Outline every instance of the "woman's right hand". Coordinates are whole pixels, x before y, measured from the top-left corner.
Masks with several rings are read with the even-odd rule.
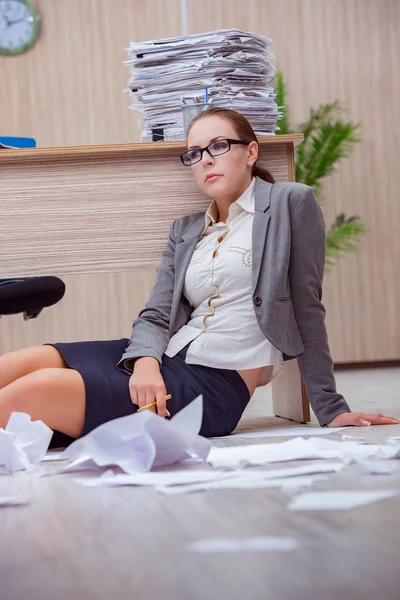
[[[150,357],[141,357],[135,361],[133,373],[129,381],[129,390],[132,403],[137,405],[141,408],[153,402],[157,402],[157,407],[152,407],[148,409],[158,413],[160,417],[170,416],[166,408],[166,401],[165,397],[167,393],[164,381],[160,371],[160,367],[157,359]]]

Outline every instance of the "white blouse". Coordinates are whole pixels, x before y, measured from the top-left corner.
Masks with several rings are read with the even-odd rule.
[[[240,370],[264,367],[257,386],[268,384],[283,368],[283,360],[282,353],[272,345],[260,329],[254,310],[252,298],[252,230],[255,206],[255,178],[251,184],[238,200],[231,204],[226,222],[216,222],[218,211],[215,201],[210,204],[205,216],[205,227],[194,252],[186,273],[183,292],[193,309],[189,322],[171,337],[165,354],[171,358],[190,342],[185,362],[217,368]]]

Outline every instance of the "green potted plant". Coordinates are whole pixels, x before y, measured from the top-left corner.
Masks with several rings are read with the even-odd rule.
[[[336,169],[341,159],[350,156],[355,144],[362,140],[358,135],[361,124],[343,121],[340,117],[340,113],[343,109],[339,100],[326,104],[321,105],[316,109],[311,108],[309,117],[307,121],[293,128],[289,125],[289,113],[286,100],[287,91],[282,72],[277,71],[275,75],[275,84],[276,102],[282,114],[278,122],[280,129],[276,134],[300,133],[304,134],[304,141],[297,146],[295,155],[296,169],[296,181],[312,186],[320,204],[323,205],[322,192],[322,180]],[[357,251],[359,238],[366,232],[366,226],[358,216],[347,216],[341,212],[327,231],[326,256],[326,270],[332,267],[338,259],[347,253]]]

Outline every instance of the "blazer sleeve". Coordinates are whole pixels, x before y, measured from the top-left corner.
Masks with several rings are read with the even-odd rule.
[[[169,340],[169,327],[175,276],[174,259],[176,240],[176,232],[178,219],[171,224],[167,243],[157,273],[156,280],[144,307],[133,324],[130,341],[121,359],[116,366],[128,373],[132,373],[135,360],[140,357],[149,356],[156,358],[161,365],[162,357],[167,347]]]
[[[326,425],[341,413],[351,411],[343,396],[337,393],[332,360],[330,353],[325,322],[325,309],[322,303],[322,289],[325,261],[326,237],[325,224],[322,211],[316,199],[312,187],[307,187],[291,213],[291,247],[289,273],[291,293],[296,319],[305,349],[303,353],[297,356],[299,368],[305,384],[312,408],[321,426]]]

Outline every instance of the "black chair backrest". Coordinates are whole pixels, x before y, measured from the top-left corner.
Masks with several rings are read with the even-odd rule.
[[[21,313],[25,313],[25,318],[33,318],[37,316],[43,308],[51,306],[61,300],[65,292],[65,284],[61,279],[51,276],[8,279],[0,279],[0,315],[7,315]]]

